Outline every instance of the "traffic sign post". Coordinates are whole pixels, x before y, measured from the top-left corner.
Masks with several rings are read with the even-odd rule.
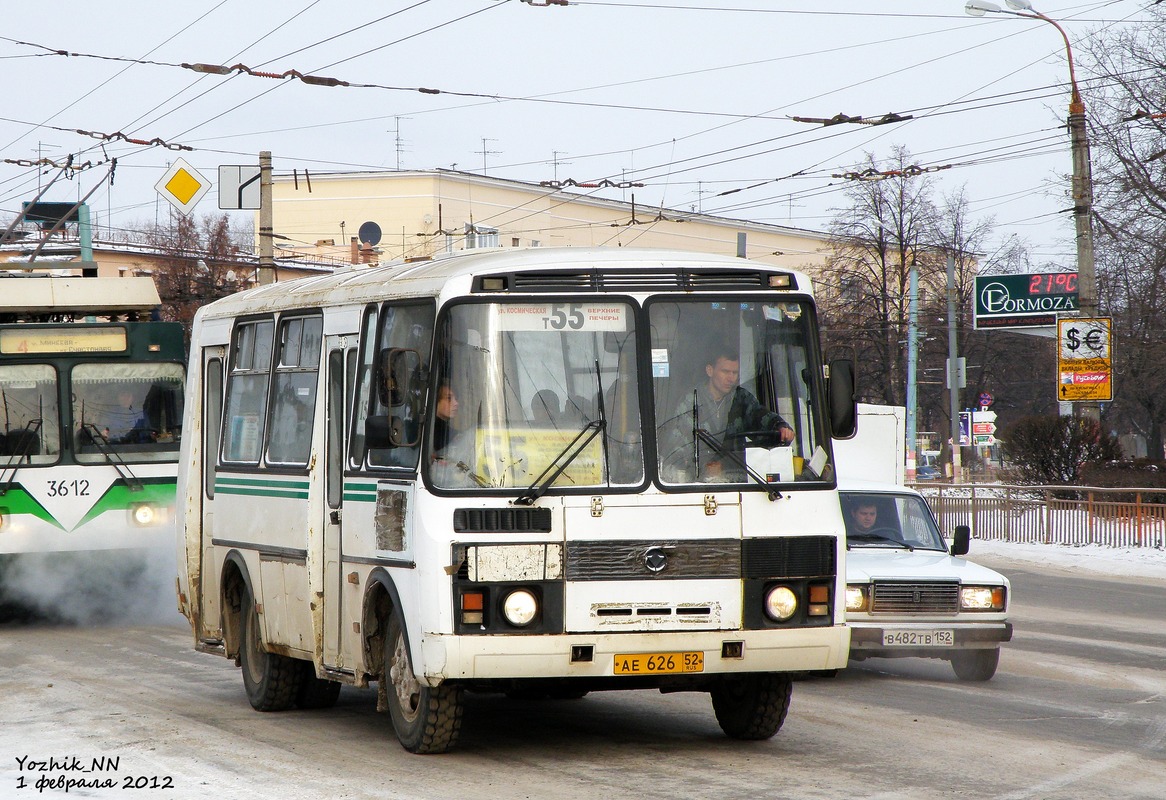
[[[1058,320],[1058,401],[1112,401],[1111,318],[1067,318]]]

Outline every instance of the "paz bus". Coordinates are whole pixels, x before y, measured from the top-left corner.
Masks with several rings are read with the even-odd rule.
[[[445,752],[458,738],[466,691],[577,698],[596,690],[643,689],[707,692],[723,732],[737,739],[765,739],[777,733],[788,711],[792,673],[844,667],[850,641],[844,621],[844,532],[832,461],[831,437],[853,434],[853,365],[822,363],[811,284],[805,275],[736,258],[649,250],[535,248],[470,252],[376,266],[355,266],[333,274],[255,288],[202,307],[194,320],[180,472],[179,605],[192,625],[196,649],[237,660],[250,704],[260,711],[328,707],[344,685],[377,685],[378,703],[405,749],[417,753]],[[740,388],[774,425],[717,430],[714,411],[700,412],[694,388],[709,380],[706,359],[714,337],[731,347]]]
[[[35,609],[44,592],[55,588],[61,602],[90,617],[98,613],[82,584],[100,573],[98,563],[113,565],[102,574],[117,575],[119,581],[144,568],[144,561],[130,554],[173,545],[175,488],[184,396],[185,349],[181,324],[148,320],[160,301],[151,278],[4,277],[0,301],[0,606],[6,615]],[[78,575],[67,575],[62,568],[73,557]]]

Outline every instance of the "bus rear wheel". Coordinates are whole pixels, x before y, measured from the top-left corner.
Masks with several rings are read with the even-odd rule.
[[[249,591],[244,591],[242,607],[243,620],[240,656],[245,691],[252,707],[260,711],[280,711],[288,709],[294,704],[303,676],[302,666],[296,659],[267,652],[263,648],[260,623],[255,602]]]
[[[782,726],[788,711],[792,692],[792,681],[788,675],[773,673],[750,673],[724,677],[711,691],[711,700],[717,720],[725,734],[731,738],[743,740],[763,740],[774,736]]]
[[[434,754],[446,752],[455,745],[460,731],[463,708],[463,693],[461,688],[447,684],[434,687],[427,686],[418,681],[412,666],[404,627],[395,609],[391,614],[384,648],[384,674],[381,679],[387,681],[386,692],[391,720],[398,739],[407,751],[418,754]]]

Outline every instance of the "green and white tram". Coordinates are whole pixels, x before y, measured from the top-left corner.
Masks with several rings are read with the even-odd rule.
[[[174,535],[175,485],[184,399],[185,348],[180,324],[146,321],[70,321],[77,318],[145,316],[158,305],[158,296],[149,278],[6,278],[0,330],[0,604],[21,605],[23,598],[15,593],[21,561],[39,560],[38,575],[51,575],[62,554],[151,549],[169,545]]]
[[[179,540],[179,605],[191,622],[197,648],[240,660],[247,697],[257,710],[322,707],[334,701],[342,684],[377,685],[403,747],[421,753],[445,751],[457,739],[465,691],[535,692],[560,696],[629,688],[708,692],[721,728],[734,738],[759,739],[776,734],[788,711],[792,673],[844,667],[850,641],[843,614],[845,538],[832,462],[831,437],[853,433],[853,366],[821,363],[811,284],[805,275],[730,257],[627,249],[534,249],[465,253],[431,260],[352,268],[335,274],[256,288],[201,308],[194,323],[179,484],[185,515]],[[703,407],[716,372],[733,401]]]

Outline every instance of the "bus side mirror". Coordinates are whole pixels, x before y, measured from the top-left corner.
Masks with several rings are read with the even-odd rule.
[[[382,449],[394,447],[411,447],[416,446],[419,440],[419,432],[414,430],[412,437],[409,433],[410,426],[400,417],[393,415],[374,415],[366,418],[365,425],[366,447],[373,449]]]
[[[970,549],[970,527],[967,525],[960,525],[955,527],[954,532],[955,538],[950,551],[952,556],[962,556],[967,554]]]
[[[420,353],[415,349],[391,348],[381,352],[378,367],[377,391],[381,404],[391,408],[407,404],[413,401],[420,404],[421,384],[424,379]]]
[[[828,367],[827,393],[832,434],[834,438],[845,439],[853,436],[856,430],[857,419],[855,375],[853,362],[848,359],[833,359]]]

